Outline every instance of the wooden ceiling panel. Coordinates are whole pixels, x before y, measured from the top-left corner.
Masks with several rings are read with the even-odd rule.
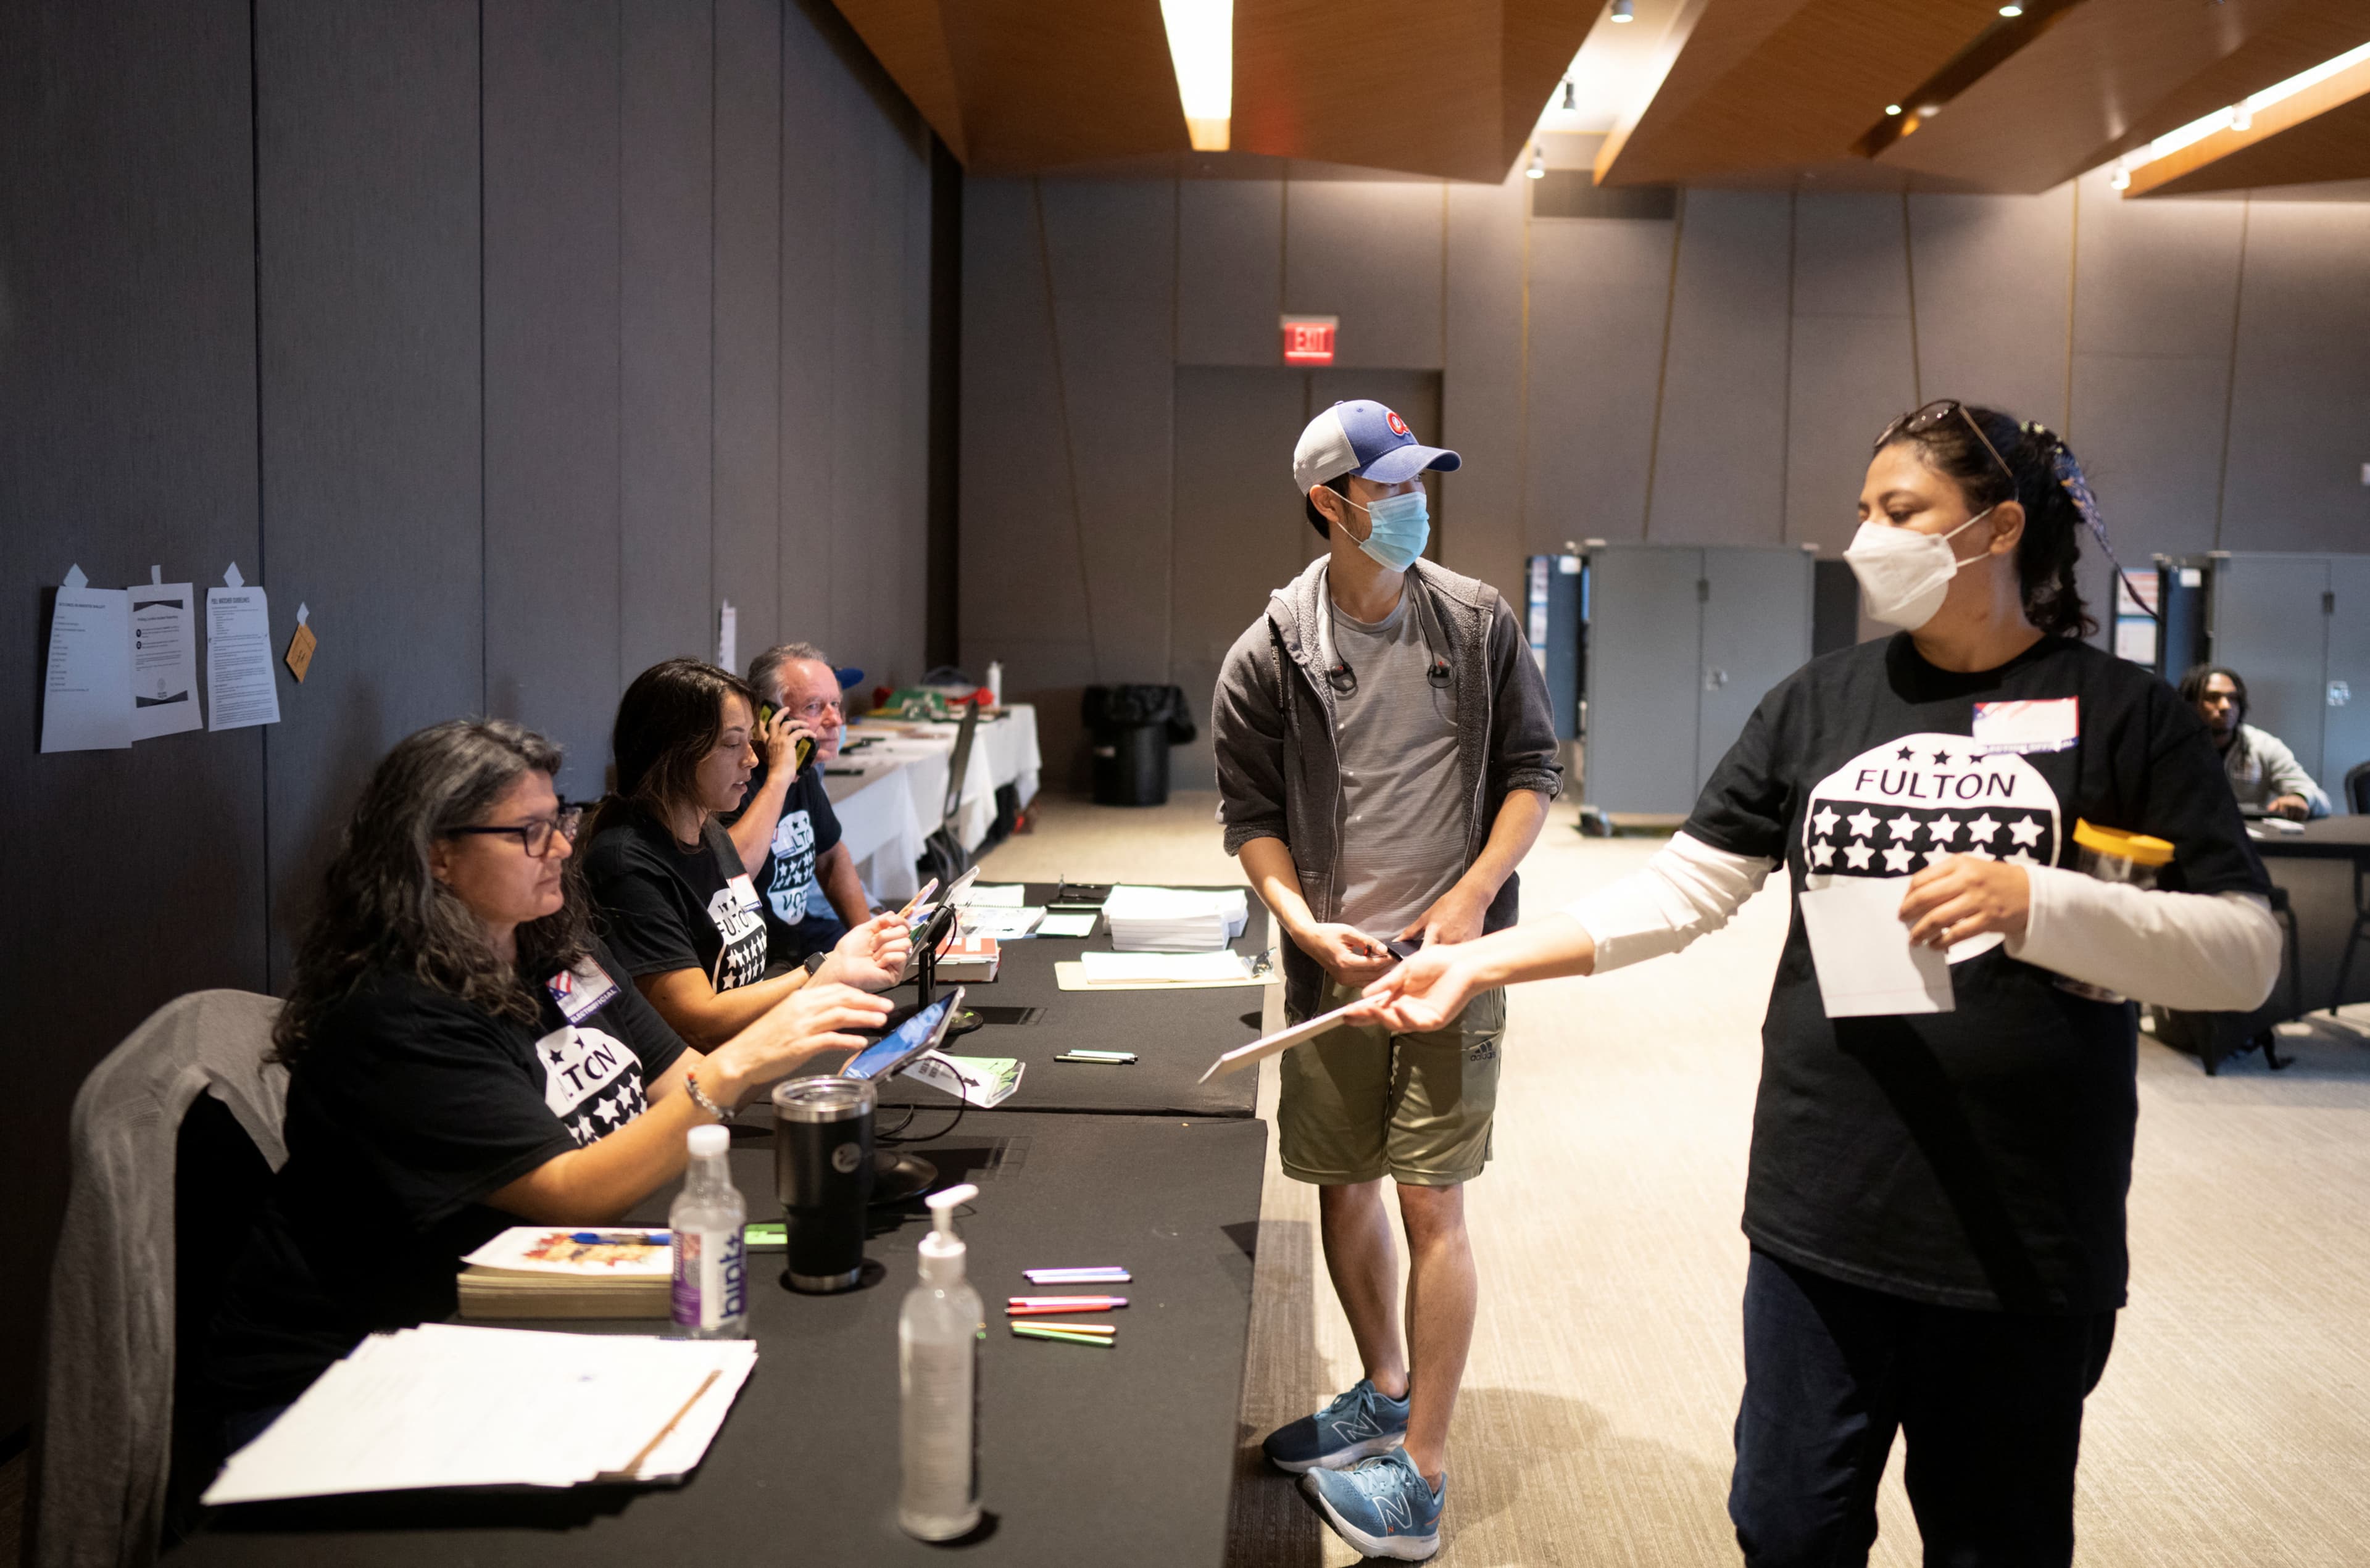
[[[2370,38],[2370,6],[2358,0],[2224,0],[2220,5],[2169,6],[2162,0],[2083,0],[2022,49],[1953,98],[1943,112],[1880,153],[1878,162],[1911,174],[1956,180],[1991,190],[2031,193],[2044,190]]]
[[[1500,181],[1524,148],[1546,102],[1596,17],[1571,0],[1235,0],[1233,153],[1434,177]],[[1191,157],[1158,0],[834,0],[869,47],[965,165],[979,174],[1021,174],[1058,168],[1140,166]]]
[[[2127,197],[2189,194],[2358,178],[2370,174],[2370,63],[2364,63],[2256,112],[2249,130],[2226,129],[2131,171]]]

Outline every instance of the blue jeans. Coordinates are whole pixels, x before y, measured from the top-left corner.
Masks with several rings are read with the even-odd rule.
[[[1930,1306],[1824,1276],[1754,1250],[1743,1300],[1746,1386],[1735,1429],[1736,1463],[1728,1506],[1748,1568],[1839,1568],[1864,1563],[1877,1535],[1875,1496],[1896,1431],[1906,1438],[1905,1484],[1931,1568],[2062,1568],[2072,1561],[2074,1486],[2084,1399],[2100,1379],[2111,1345],[2116,1314],[2028,1315]]]

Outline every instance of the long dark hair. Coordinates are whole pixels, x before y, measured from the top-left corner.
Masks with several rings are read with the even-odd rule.
[[[638,807],[663,823],[674,806],[696,798],[696,768],[713,750],[724,728],[724,698],[736,693],[746,702],[754,722],[760,702],[752,686],[732,673],[698,659],[679,657],[655,665],[637,677],[622,696],[613,729],[616,792],[604,801],[594,825],[596,833],[623,819]]]
[[[1996,409],[1963,406],[2012,473],[2007,475],[1963,419],[1949,418],[1916,433],[1899,432],[1886,444],[1913,446],[1927,465],[1957,483],[1972,515],[2012,499],[2021,504],[2027,521],[2016,554],[2022,607],[2028,619],[2046,635],[2086,638],[2099,630],[2076,585],[2076,565],[2079,555],[2078,528],[2087,521],[2074,492],[2077,485],[2088,495],[2078,464],[2062,439],[2042,425],[2019,421]]]
[[[400,972],[489,1013],[533,1023],[538,1015],[533,983],[585,957],[590,941],[586,904],[572,859],[563,870],[563,905],[558,912],[517,928],[518,964],[506,965],[495,955],[473,912],[430,869],[431,844],[454,829],[474,824],[502,794],[529,771],[557,774],[563,752],[546,738],[507,719],[451,720],[416,732],[391,750],[371,775],[325,876],[322,901],[298,951],[291,990],[274,1029],[275,1056],[291,1064],[308,1048],[320,1021],[374,971]]]

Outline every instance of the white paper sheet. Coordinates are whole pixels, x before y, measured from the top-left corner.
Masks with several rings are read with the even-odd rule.
[[[1952,1012],[1955,1004],[1947,954],[1930,948],[1912,947],[1899,911],[1910,877],[1836,877],[1826,887],[1805,890],[1800,901],[1826,1015],[1831,1018]]]
[[[132,744],[129,613],[125,590],[92,589],[81,583],[79,570],[56,593],[45,673],[40,750],[45,752],[127,748]]]
[[[1015,908],[1023,906],[1025,889],[1022,884],[995,885],[977,883],[965,889],[956,900],[963,908],[984,908],[988,907]]]
[[[213,732],[280,721],[266,590],[259,585],[210,588],[207,594],[207,707]]]
[[[1208,1082],[1213,1077],[1223,1076],[1331,1031],[1351,1004],[1314,1016],[1297,1024],[1220,1055],[1197,1082]]]
[[[985,936],[1002,941],[1026,938],[1033,934],[1045,912],[1041,907],[1027,906],[1007,908],[973,902],[963,907],[959,920],[963,934]]]
[[[150,584],[128,589],[131,647],[128,699],[134,741],[201,728],[197,675],[197,615],[193,584]]]
[[[1050,912],[1037,924],[1036,934],[1041,937],[1087,938],[1092,935],[1098,917],[1093,911],[1081,912]]]
[[[1242,979],[1247,971],[1241,956],[1224,949],[1213,953],[1087,952],[1080,956],[1086,976],[1094,984],[1226,980]]]
[[[695,1466],[756,1359],[750,1341],[692,1341],[430,1324],[365,1339],[346,1359],[334,1365],[264,1433],[233,1457],[203,1497],[208,1505],[420,1487],[512,1484],[559,1487],[627,1475],[645,1481],[677,1477]]]

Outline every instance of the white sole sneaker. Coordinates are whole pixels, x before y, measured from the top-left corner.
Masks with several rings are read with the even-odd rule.
[[[1350,1525],[1320,1493],[1304,1482],[1304,1486],[1336,1532],[1368,1557],[1405,1561],[1424,1561],[1437,1554],[1439,1549],[1438,1531],[1426,1536],[1374,1537]]]
[[[1364,1459],[1379,1456],[1403,1445],[1404,1434],[1391,1434],[1362,1441],[1331,1454],[1303,1461],[1285,1461],[1270,1458],[1270,1462],[1287,1473],[1302,1476],[1313,1469],[1344,1470]]]

